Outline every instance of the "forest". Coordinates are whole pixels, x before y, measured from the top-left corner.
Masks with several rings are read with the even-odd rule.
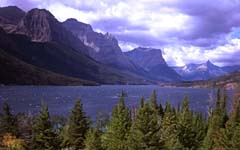
[[[239,150],[240,146],[240,94],[236,91],[230,111],[227,109],[228,97],[225,89],[217,89],[213,107],[210,107],[209,112],[205,113],[195,112],[190,108],[188,95],[185,95],[181,104],[174,108],[168,101],[166,104],[159,103],[156,92],[152,91],[152,96],[148,99],[141,97],[138,108],[130,108],[125,105],[123,92],[119,97],[119,103],[112,109],[111,118],[100,114],[94,122],[86,114],[83,109],[83,105],[80,99],[76,100],[68,118],[57,116],[51,116],[46,104],[42,103],[40,112],[36,115],[32,115],[23,113],[19,113],[15,114],[11,108],[7,103],[4,104],[0,115],[0,150],[91,150]]]

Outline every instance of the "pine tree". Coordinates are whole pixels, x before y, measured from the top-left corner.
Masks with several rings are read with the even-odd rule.
[[[85,150],[103,150],[101,140],[101,134],[102,134],[100,130],[97,128],[93,128],[89,130],[88,131],[86,135],[86,138],[84,144],[85,142]]]
[[[3,110],[1,115],[0,116],[0,136],[6,133],[11,133],[11,134],[16,136],[18,134],[17,131],[18,127],[17,120],[11,112],[11,110],[10,106],[6,103],[4,103],[3,106]]]
[[[57,138],[57,134],[53,131],[53,127],[51,122],[49,113],[48,108],[44,103],[42,103],[41,108],[41,110],[34,123],[33,128],[33,135],[32,148],[38,150],[53,150],[58,149],[60,143],[59,142]]]
[[[163,142],[162,136],[160,132],[161,125],[159,124],[158,115],[154,109],[147,103],[148,104],[144,104],[144,107],[139,107],[136,120],[132,124],[130,132],[128,145],[130,150],[158,150],[165,149],[164,140]]]
[[[226,149],[234,149],[232,150],[238,149],[240,145],[239,146],[240,138],[240,93],[240,89],[238,89],[237,94],[236,92],[234,102],[232,106],[232,110],[230,114],[229,118],[226,123],[225,126],[225,128],[221,130],[220,138],[216,138],[214,139],[218,139],[215,144],[214,146],[217,148],[220,146],[221,146]]]
[[[162,122],[162,125],[161,132],[166,145],[167,149],[172,150],[177,148],[178,147],[177,142],[178,142],[177,127],[177,120],[176,113],[171,109],[171,105],[168,103],[167,103]]]
[[[162,104],[160,102],[159,109],[159,113],[161,118],[163,118],[164,114],[164,110]]]
[[[183,104],[178,116],[178,135],[180,144],[186,148],[191,149],[198,149],[198,148],[204,137],[205,126],[202,117],[199,115],[194,115],[191,110],[190,112],[189,106],[189,102],[187,94],[186,96],[185,94]]]
[[[158,112],[159,112],[159,108],[157,102],[157,95],[155,90],[153,90],[152,95],[150,100],[150,104],[153,109]]]
[[[218,88],[217,93],[216,106],[212,111],[208,121],[208,127],[207,134],[204,140],[202,149],[210,150],[218,148],[223,148],[222,143],[226,143],[224,141],[225,134],[224,132],[225,124],[228,118],[227,114],[226,105],[227,98],[225,89],[222,95],[221,94],[221,90],[219,89]]]
[[[84,147],[84,142],[87,131],[89,127],[89,126],[84,110],[83,112],[83,107],[80,99],[78,99],[75,103],[70,115],[68,131],[68,141],[70,146],[75,150],[83,149]]]
[[[107,150],[123,150],[127,149],[127,139],[129,132],[129,131],[131,124],[130,112],[128,108],[125,105],[123,96],[121,96],[120,99],[119,104],[116,105],[112,111],[112,117],[110,121],[106,127],[106,131],[102,138],[104,147]]]

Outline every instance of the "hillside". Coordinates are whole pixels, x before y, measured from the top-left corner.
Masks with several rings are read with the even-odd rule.
[[[97,83],[90,81],[69,77],[51,72],[34,66],[26,63],[6,53],[4,50],[0,49],[0,84],[9,85],[97,85]]]

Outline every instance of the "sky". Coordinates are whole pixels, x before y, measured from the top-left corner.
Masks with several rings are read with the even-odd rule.
[[[123,51],[128,51],[140,46],[143,47],[161,48],[164,57],[168,64],[172,66],[181,66],[190,63],[202,63],[208,60],[220,66],[233,65],[240,65],[240,0],[0,0],[0,6],[15,5],[24,10],[27,11],[33,8],[43,8],[48,10],[60,21],[64,21],[68,18],[75,18],[80,21],[86,23],[91,24],[95,31],[104,33],[108,32],[115,36],[118,40],[119,44]]]

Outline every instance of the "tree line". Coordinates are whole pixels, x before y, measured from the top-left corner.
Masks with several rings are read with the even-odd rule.
[[[157,103],[157,95],[154,90],[151,97],[148,101],[142,97],[137,108],[130,108],[125,105],[124,97],[124,93],[120,94],[119,102],[113,109],[110,118],[102,117],[98,117],[95,123],[91,123],[83,110],[83,106],[80,99],[76,101],[68,119],[57,116],[50,116],[47,105],[43,103],[39,114],[35,116],[28,115],[21,113],[13,115],[9,106],[7,103],[4,104],[2,112],[0,115],[0,149],[13,150],[94,150],[239,150],[240,146],[240,95],[236,94],[230,112],[227,111],[227,97],[226,90],[222,90],[218,89],[216,93],[215,106],[209,110],[209,117],[204,117],[203,113],[198,113],[194,112],[190,109],[188,95],[184,96],[183,102],[176,109],[168,102],[164,105]]]

